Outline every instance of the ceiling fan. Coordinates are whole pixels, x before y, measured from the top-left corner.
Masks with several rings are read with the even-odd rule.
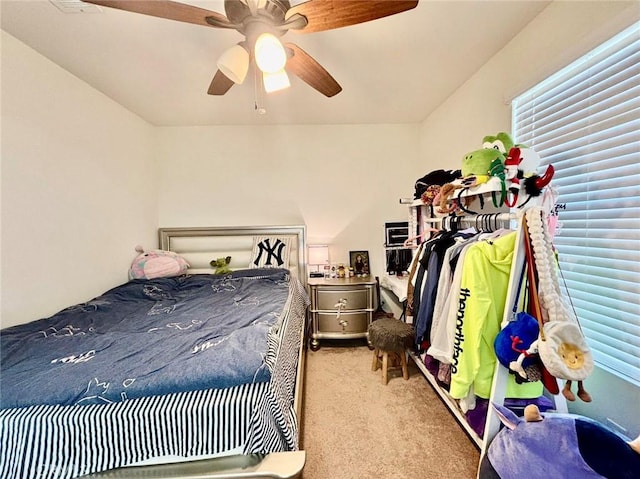
[[[89,3],[152,16],[217,28],[235,29],[246,38],[224,52],[217,63],[218,68],[207,92],[212,95],[224,95],[234,84],[243,82],[250,64],[261,70],[265,89],[268,93],[289,86],[287,72],[293,73],[316,90],[328,97],[336,95],[343,89],[332,76],[312,57],[294,43],[287,42],[283,46],[279,39],[291,29],[300,33],[320,32],[374,20],[413,9],[419,0],[309,0],[292,7],[289,0],[224,0],[225,16],[217,12],[179,2],[164,0],[83,0]]]

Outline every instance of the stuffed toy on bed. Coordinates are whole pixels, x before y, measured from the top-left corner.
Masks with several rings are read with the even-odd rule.
[[[225,274],[233,272],[228,266],[231,261],[231,256],[228,256],[224,258],[218,258],[210,262],[210,264],[215,270],[215,274]]]
[[[494,404],[495,409],[505,427],[498,433],[489,446],[480,466],[479,479],[521,479],[525,478],[582,479],[636,479],[640,477],[640,435],[635,441],[627,442],[620,436],[594,420],[576,414],[540,413],[535,404],[525,407],[524,420],[507,408]]]
[[[130,267],[129,276],[130,279],[149,279],[178,276],[186,273],[189,266],[186,260],[176,253],[171,251],[157,250],[144,251],[141,245],[137,245],[136,250],[139,254],[134,259]]]

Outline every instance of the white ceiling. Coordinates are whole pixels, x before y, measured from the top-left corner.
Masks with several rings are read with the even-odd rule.
[[[267,115],[258,115],[254,110],[254,84],[249,78],[241,85],[235,85],[224,97],[207,95],[207,89],[216,69],[216,60],[224,50],[242,39],[238,32],[195,25],[106,8],[97,13],[63,13],[47,0],[0,0],[2,29],[154,125],[350,124],[371,123],[412,123],[421,121],[507,43],[528,23],[548,5],[550,1],[444,1],[422,0],[415,9],[397,15],[331,31],[303,34],[290,30],[283,39],[297,44],[324,66],[343,87],[343,91],[332,98],[325,97],[297,78],[291,77],[291,88],[266,97]],[[224,13],[223,0],[195,1],[183,2]]]

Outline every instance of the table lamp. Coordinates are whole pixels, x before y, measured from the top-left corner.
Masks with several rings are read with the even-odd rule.
[[[316,266],[316,270],[310,272],[310,277],[315,278],[324,276],[324,272],[320,268],[329,263],[329,247],[326,245],[308,245],[308,264],[311,266]]]

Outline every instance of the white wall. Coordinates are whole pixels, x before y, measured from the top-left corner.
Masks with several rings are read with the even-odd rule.
[[[88,299],[125,280],[135,243],[156,246],[156,226],[228,225],[306,223],[310,242],[330,242],[332,260],[348,262],[348,250],[369,249],[374,273],[383,274],[383,222],[406,219],[406,208],[398,204],[398,198],[411,196],[415,179],[433,169],[457,167],[463,154],[478,147],[484,135],[510,129],[510,99],[639,18],[637,2],[555,2],[420,125],[387,125],[153,128],[3,32],[2,51],[1,301],[2,327],[56,312],[59,308]],[[596,400],[581,412],[596,418],[610,417],[636,435],[640,429],[632,414],[638,389],[621,383],[601,371],[587,384]]]
[[[2,328],[52,314],[64,307],[89,300],[108,289],[127,280],[127,270],[135,253],[134,248],[139,242],[155,247],[158,217],[155,171],[152,161],[152,127],[145,122],[3,31],[2,36],[2,99],[1,256]]]
[[[481,147],[483,137],[501,131],[511,132],[511,113],[510,100],[610,38],[640,18],[640,2],[604,1],[596,2],[556,1],[550,5],[434,112],[423,121],[420,142],[420,156],[429,159],[434,168],[442,168],[447,161],[456,161],[459,169],[464,154]]]
[[[459,169],[463,154],[481,147],[482,136],[511,130],[511,111],[509,100],[528,89],[640,19],[640,2],[560,2],[556,1],[547,8],[516,37],[488,62],[442,105],[422,123],[420,138],[420,157],[429,159],[432,169],[450,167],[447,161],[456,161]],[[640,434],[640,416],[636,413],[640,388],[622,380],[607,371],[596,369],[595,373],[584,383],[593,397],[593,403],[576,402],[570,405],[571,411],[594,418],[614,428],[609,419],[626,428],[617,430],[633,438]]]
[[[384,221],[405,221],[408,214],[406,207],[399,204],[399,198],[412,195],[414,182],[420,169],[417,153],[418,125],[373,125],[295,126],[288,125],[267,127],[231,127],[159,128],[157,152],[161,172],[159,189],[160,225],[165,227],[184,226],[307,224],[308,243],[329,243],[331,261],[349,263],[349,250],[369,250],[372,270],[376,274],[382,274],[386,267],[383,248],[384,236]]]

